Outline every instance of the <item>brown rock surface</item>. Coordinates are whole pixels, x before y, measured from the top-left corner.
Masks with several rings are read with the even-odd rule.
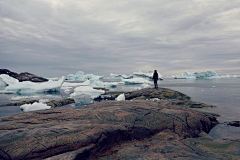
[[[111,147],[119,144],[132,143],[132,141],[143,140],[152,136],[161,134],[162,131],[170,131],[173,135],[174,139],[181,139],[197,137],[203,131],[208,133],[213,126],[217,123],[216,119],[209,114],[200,112],[190,109],[172,105],[150,101],[124,101],[120,102],[112,101],[106,101],[87,106],[79,109],[67,108],[61,108],[23,113],[10,117],[4,118],[0,120],[0,159],[12,159],[16,160],[21,159],[41,159],[65,153],[62,159],[93,159],[100,157],[108,156],[109,154],[102,155],[111,149]],[[147,148],[148,145],[143,144],[142,148]],[[123,150],[121,155],[128,155]],[[167,155],[168,153],[169,148],[165,149]],[[125,147],[125,151],[132,151]]]

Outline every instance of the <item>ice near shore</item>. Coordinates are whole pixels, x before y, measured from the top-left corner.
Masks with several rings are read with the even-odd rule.
[[[93,88],[113,88],[118,86],[119,84],[123,85],[127,85],[142,84],[135,89],[150,88],[153,83],[151,80],[154,71],[149,71],[147,74],[139,70],[138,72],[133,72],[133,75],[128,76],[126,75],[116,74],[110,73],[110,79],[115,79],[120,78],[122,82],[104,82],[100,80],[104,76],[98,76],[91,74],[84,75],[84,72],[78,71],[75,75],[69,74],[67,79],[71,81],[85,81],[81,83],[65,82],[65,77],[51,79],[50,78],[48,82],[36,83],[28,81],[20,82],[16,79],[4,74],[0,75],[0,86],[7,86],[5,90],[1,90],[0,93],[16,93],[22,95],[22,97],[14,97],[11,99],[16,101],[21,99],[25,99],[30,98],[23,95],[25,94],[39,92],[58,92],[63,89],[65,93],[69,94],[74,99],[76,104],[81,104],[85,105],[93,103],[93,99],[99,96],[104,93],[104,91],[95,89]],[[172,76],[172,78],[181,79],[207,79],[222,78],[214,71],[204,71],[202,72],[185,72],[180,75]],[[20,107],[25,111],[37,110],[42,109],[50,109],[44,102],[38,102],[40,103],[35,103],[31,105],[26,105]],[[124,94],[115,100],[123,100]],[[224,77],[232,77],[234,76],[227,75]],[[163,77],[159,72],[159,77],[165,78]],[[73,91],[73,93],[69,93]]]
[[[74,99],[75,103],[75,104],[80,105],[84,105],[91,104],[93,101],[93,99],[98,97],[102,94],[106,92],[102,90],[93,89],[91,86],[80,86],[75,88],[73,93],[70,94],[70,97]]]
[[[0,74],[0,86],[6,86],[14,84],[20,82],[18,80],[14,78],[9,76],[9,75],[4,74]]]
[[[63,77],[58,80],[59,81],[55,81],[49,80],[48,82],[36,83],[28,81],[20,82],[15,83],[10,85],[6,87],[4,91],[0,91],[3,93],[6,92],[21,93],[19,94],[26,93],[43,92],[56,92],[60,91],[60,87],[61,87],[65,79],[64,75]]]

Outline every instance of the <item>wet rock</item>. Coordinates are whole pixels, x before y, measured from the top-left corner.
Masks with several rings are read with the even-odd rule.
[[[0,105],[0,107],[9,106],[20,106],[26,104],[33,104],[35,102],[39,102],[39,100],[31,100],[27,101],[24,101],[11,103]]]
[[[131,141],[139,140],[143,140],[159,134],[163,131],[170,131],[174,135],[165,137],[163,136],[159,139],[181,139],[197,137],[203,131],[208,133],[216,123],[211,115],[186,108],[149,101],[135,100],[137,101],[123,101],[119,102],[113,101],[108,101],[96,103],[79,109],[67,108],[57,108],[53,109],[22,113],[11,117],[4,118],[0,120],[0,158],[5,159],[42,159],[65,153],[64,157],[68,159],[95,159],[107,152],[114,146],[118,144],[124,144]],[[171,154],[176,150],[170,146],[166,145],[162,147],[156,143],[158,140],[151,139],[158,146],[151,148],[164,155]],[[140,143],[134,145],[139,150],[146,150],[143,155],[152,157],[147,150],[152,147],[148,144]],[[136,155],[141,152],[132,152],[133,158],[137,158],[142,155]],[[125,147],[125,153],[122,151],[123,156],[127,155],[126,152],[132,151]],[[179,153],[183,150],[179,147]]]
[[[51,108],[60,107],[64,105],[75,103],[74,99],[70,98],[65,99],[55,100],[48,102],[45,103],[49,106],[51,106]],[[0,107],[7,106],[20,106],[26,104],[33,104],[35,102],[39,102],[39,100],[30,100],[28,101],[24,101],[12,103],[1,105],[0,106]]]
[[[232,122],[228,122],[227,125],[238,127],[240,126],[240,121],[230,121]]]
[[[231,159],[239,159],[240,155],[240,142],[223,141],[216,139],[212,138],[206,134],[202,133],[204,136],[197,138],[189,138],[183,139],[176,134],[169,130],[164,131],[159,133],[149,138],[146,138],[142,140],[134,140],[115,145],[110,149],[103,152],[99,155],[98,159],[106,159],[110,160],[121,159],[178,159],[191,160],[193,159],[204,160]]]
[[[6,74],[14,78],[19,80],[19,82],[25,81],[40,82],[45,82],[49,80],[40,76],[36,75],[26,72],[21,73],[19,74],[6,69],[0,69],[0,74]]]
[[[177,105],[188,108],[202,108],[211,107],[215,107],[217,106],[209,105],[203,103],[192,101],[190,97],[180,92],[165,88],[160,88],[156,89],[150,88],[140,90],[131,92],[124,92],[125,96],[126,100],[144,100],[157,99],[161,100],[161,103],[167,103],[170,105]],[[115,100],[116,97],[123,93],[123,92],[107,92],[100,97],[99,98],[106,100]]]
[[[51,108],[59,107],[69,104],[75,103],[74,99],[70,98],[66,98],[68,99],[55,100],[45,103],[49,106],[51,106]]]

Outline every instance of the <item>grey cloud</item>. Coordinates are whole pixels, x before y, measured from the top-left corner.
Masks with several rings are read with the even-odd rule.
[[[239,11],[240,2],[224,0],[220,2],[178,0],[170,1],[165,0],[157,1],[112,1],[100,0],[99,2],[87,1],[77,1],[73,0],[65,1],[52,1],[44,0],[40,1],[32,0],[18,0],[0,1],[0,68],[8,68],[17,71],[22,70],[40,73],[44,76],[60,76],[69,73],[75,73],[79,70],[89,73],[109,75],[110,72],[129,74],[139,69],[146,71],[150,69],[159,69],[161,74],[168,74],[173,73],[180,74],[184,70],[213,70],[217,69],[223,73],[235,73],[240,64],[235,61],[239,56],[239,21],[240,9]]]

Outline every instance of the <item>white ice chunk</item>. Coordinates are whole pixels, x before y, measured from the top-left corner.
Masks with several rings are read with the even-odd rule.
[[[70,97],[74,98],[74,97],[78,96],[78,95],[83,93],[88,94],[90,94],[92,99],[96,98],[100,95],[106,92],[102,90],[93,89],[91,86],[78,86],[80,87],[76,87],[74,90],[74,93],[70,94]]]
[[[40,98],[39,103],[44,103],[49,102],[49,99],[41,99]]]
[[[152,87],[148,84],[145,83],[140,86],[144,89],[145,88],[150,88]]]
[[[104,88],[113,88],[118,87],[116,86],[120,83],[116,82],[104,82]]]
[[[91,94],[82,93],[78,94],[74,95],[76,96],[72,96],[73,100],[74,98],[75,104],[80,105],[78,104],[83,105],[87,105],[93,103],[92,95]]]
[[[116,74],[110,73],[110,79],[128,79],[133,78],[133,75],[130,75],[128,76],[124,74],[123,75],[121,74]]]
[[[11,85],[20,82],[18,80],[14,78],[9,76],[10,75],[5,74],[1,74],[0,77],[0,86],[2,86]]]
[[[126,85],[135,84],[140,84],[147,83],[145,84],[149,84],[153,83],[145,79],[141,78],[134,78],[132,79],[124,79],[121,81],[125,82]]]
[[[61,87],[61,89],[66,90],[72,89],[73,87],[82,86],[86,86],[90,85],[90,81],[88,80],[86,80],[86,81],[82,83],[78,83],[64,82]]]
[[[100,88],[104,88],[104,83],[102,81],[91,79],[90,81],[90,85],[91,87]]]
[[[68,74],[67,79],[70,81],[84,81],[92,79],[99,80],[103,78],[105,76],[100,76],[92,74],[86,74],[85,76],[83,71],[79,71],[74,75],[72,74]]]
[[[90,82],[90,86],[94,88],[113,88],[117,86],[118,84],[118,82],[104,82],[97,80],[91,79]]]
[[[185,72],[180,75],[176,75],[175,78],[176,79],[221,79],[221,77],[217,75],[218,74],[214,71],[209,71],[193,72],[189,72],[187,71]]]
[[[122,94],[121,94],[116,98],[114,99],[117,101],[124,101],[125,100],[125,96],[123,92]]]
[[[67,76],[67,80],[72,81],[76,80],[74,79],[74,75],[72,74],[68,74]]]
[[[47,106],[46,104],[39,102],[41,103],[34,102],[36,103],[30,104],[25,104],[21,106],[20,105],[20,109],[21,109],[25,112],[33,111],[38,110],[50,109],[51,107],[52,106]]]
[[[55,81],[49,80],[48,82],[36,83],[28,81],[20,82],[16,83],[6,87],[5,90],[7,91],[11,91],[21,93],[41,92],[53,92],[60,91],[60,88],[63,83],[65,79],[64,75],[62,78],[57,81]]]

